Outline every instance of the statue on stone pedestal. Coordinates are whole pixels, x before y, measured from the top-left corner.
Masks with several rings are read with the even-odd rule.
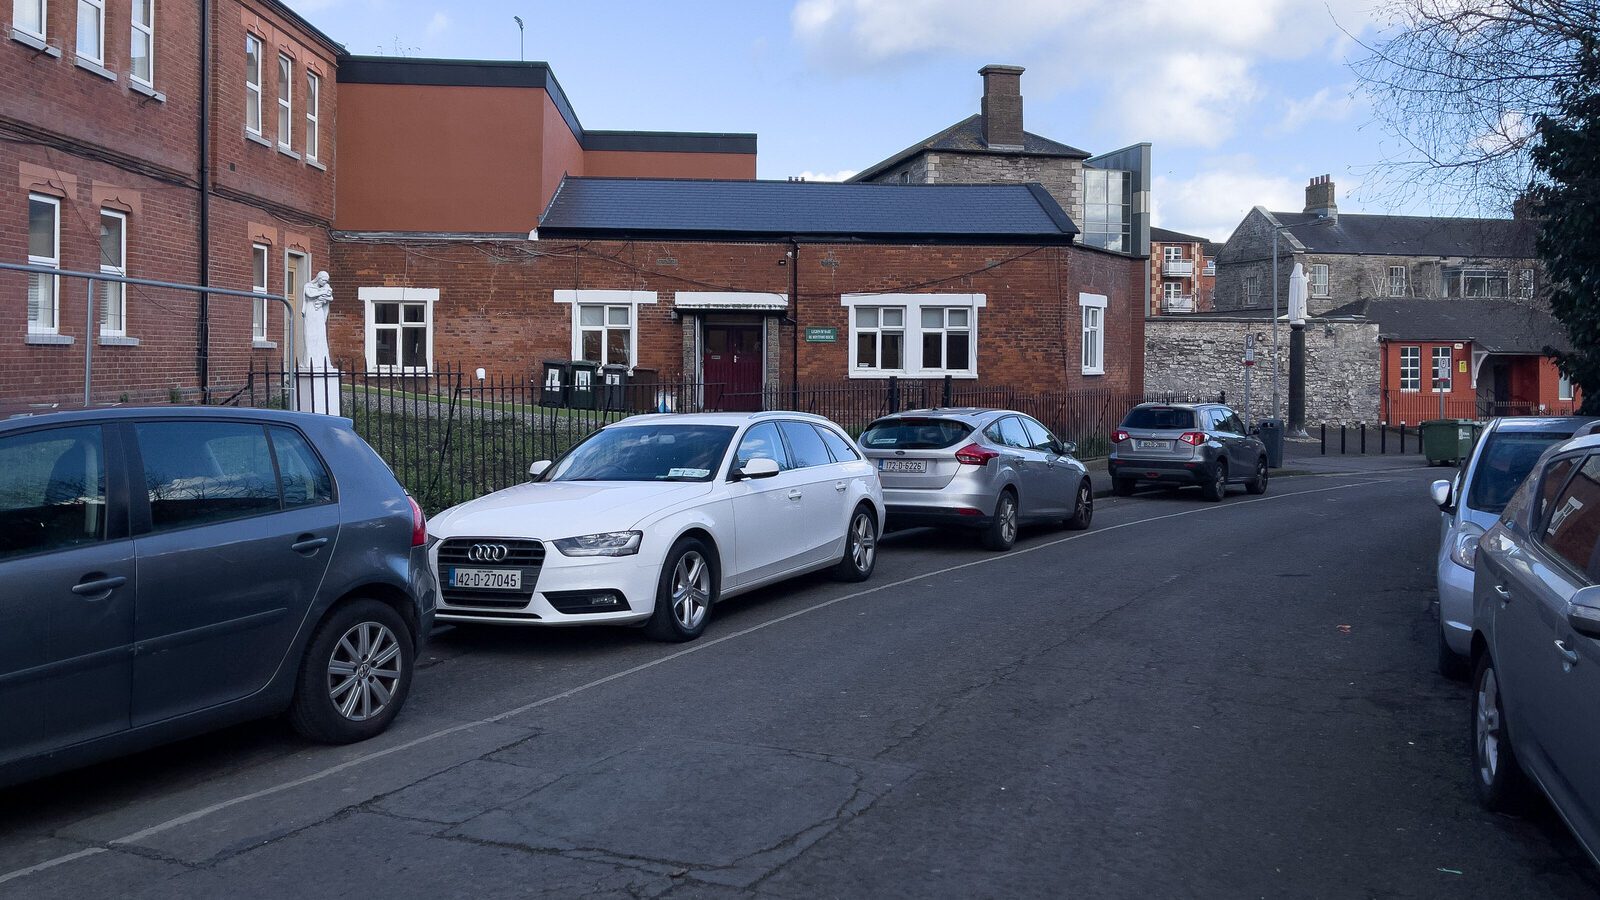
[[[327,271],[319,271],[314,279],[305,284],[302,293],[303,355],[300,361],[301,367],[316,371],[328,371],[334,368],[330,355],[327,334],[328,313],[333,295]]]

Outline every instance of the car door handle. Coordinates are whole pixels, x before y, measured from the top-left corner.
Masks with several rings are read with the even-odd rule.
[[[803,495],[799,489],[792,489],[787,495],[788,499],[795,501],[799,501]]]
[[[1512,598],[1511,592],[1503,585],[1496,584],[1493,588],[1495,595],[1504,602],[1509,602]]]
[[[82,596],[104,595],[125,584],[127,580],[125,576],[102,576],[88,580],[81,581],[70,589],[72,593]]]
[[[847,484],[844,482],[836,482],[834,487],[837,492],[842,493],[847,490]]]
[[[302,535],[296,542],[291,545],[291,549],[296,552],[305,554],[318,549],[330,542],[328,537],[315,537],[308,535]]]
[[[1554,644],[1562,656],[1565,664],[1569,667],[1575,665],[1579,662],[1579,654],[1574,650],[1568,647],[1564,640],[1554,640]]]

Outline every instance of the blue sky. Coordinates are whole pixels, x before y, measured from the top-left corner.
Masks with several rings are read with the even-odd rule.
[[[526,56],[551,63],[585,128],[757,132],[760,177],[837,177],[865,167],[979,110],[979,68],[987,62],[1024,65],[1025,128],[1097,154],[1142,140],[1154,143],[1156,224],[1223,240],[1252,205],[1299,209],[1308,177],[1332,173],[1343,211],[1426,212],[1424,207],[1390,208],[1370,168],[1391,152],[1355,91],[1345,60],[1361,51],[1344,32],[1372,34],[1370,0],[755,0],[647,2],[555,2],[551,0],[486,0],[449,4],[431,0],[288,0],[292,6],[355,54],[517,59],[516,14],[526,22]]]

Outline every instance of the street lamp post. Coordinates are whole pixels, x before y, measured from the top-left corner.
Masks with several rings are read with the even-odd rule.
[[[518,15],[513,16],[519,30],[519,61],[525,61],[525,35],[524,20]]]
[[[1291,227],[1325,225],[1333,224],[1338,220],[1332,216],[1321,216],[1310,222],[1279,224],[1272,227],[1273,235],[1273,265],[1272,269],[1273,293],[1272,326],[1271,334],[1272,346],[1272,410],[1274,418],[1282,418],[1279,382],[1279,370],[1280,348],[1278,335],[1279,301],[1279,234],[1283,230]]]

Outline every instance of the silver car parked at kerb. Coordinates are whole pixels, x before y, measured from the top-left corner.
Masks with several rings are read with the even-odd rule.
[[[1141,481],[1178,485],[1199,485],[1206,500],[1221,501],[1229,484],[1242,483],[1252,495],[1265,493],[1269,479],[1266,445],[1249,430],[1232,409],[1222,404],[1142,403],[1134,407],[1112,433],[1108,467],[1117,496],[1130,496]]]
[[[1020,523],[1030,521],[1060,522],[1073,529],[1088,529],[1093,517],[1093,488],[1084,465],[1072,456],[1076,446],[1058,439],[1037,420],[1015,411],[973,408],[946,408],[902,412],[875,421],[861,434],[860,445],[878,470],[890,526],[954,526],[979,530],[984,547],[1005,551],[1015,543]]]

